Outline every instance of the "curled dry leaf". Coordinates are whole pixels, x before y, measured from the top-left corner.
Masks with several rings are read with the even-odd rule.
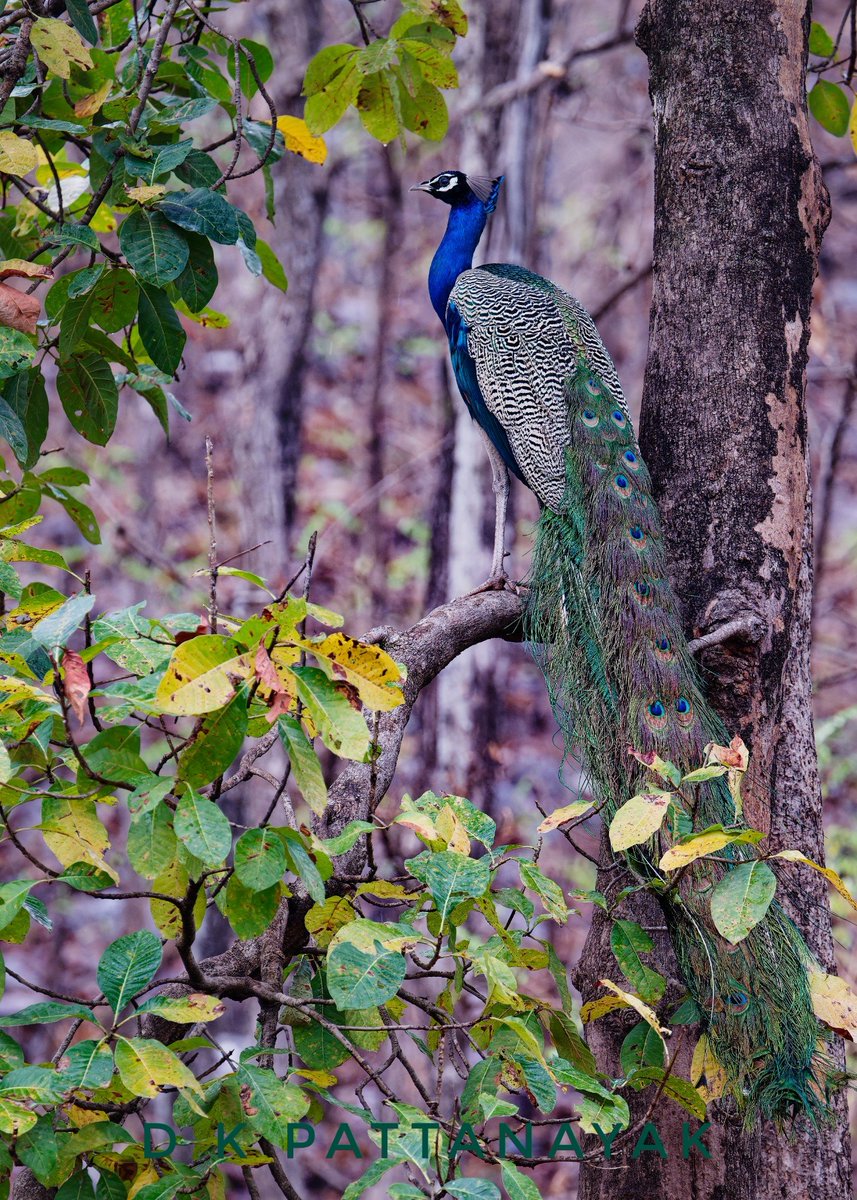
[[[18,258],[0,261],[0,279],[11,277],[18,277],[42,279],[53,279],[53,272],[50,264],[41,264]]]
[[[731,740],[729,747],[725,747],[714,743],[709,743],[705,748],[705,759],[706,765],[713,764],[720,764],[732,769],[743,772],[747,770],[749,759],[749,751],[741,738],[737,736]]]
[[[64,693],[69,704],[78,719],[79,723],[83,724],[86,715],[87,701],[90,689],[90,681],[86,665],[80,655],[76,651],[65,650],[62,658]]]
[[[0,325],[12,328],[27,334],[35,334],[37,322],[41,312],[41,302],[36,296],[26,294],[4,283],[0,283]]]

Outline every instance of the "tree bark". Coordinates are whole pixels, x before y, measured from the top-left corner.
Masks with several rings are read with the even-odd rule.
[[[811,510],[804,403],[811,292],[830,205],[809,138],[805,90],[809,5],[785,0],[648,0],[636,36],[649,61],[656,152],[654,286],[640,440],[664,519],[673,582],[685,605],[687,632],[695,636],[736,618],[746,618],[750,632],[704,653],[709,695],[733,732],[752,748],[746,819],[770,834],[771,848],[795,847],[823,862],[821,806],[813,736],[809,655],[812,582]],[[737,1123],[716,1112],[708,1134],[711,1160],[642,1156],[623,1171],[582,1170],[580,1200],[677,1195],[705,1198],[850,1197],[849,1139],[841,1096],[833,1126],[816,1131],[800,1127],[790,1142],[769,1125],[745,1134]],[[827,971],[834,967],[826,887],[817,874],[782,874],[779,895]],[[581,967],[591,982],[611,962],[602,919],[595,921]],[[621,1029],[606,1024],[594,1034],[599,1060],[615,1061]],[[682,1113],[666,1105],[659,1128],[667,1148],[680,1147]]]

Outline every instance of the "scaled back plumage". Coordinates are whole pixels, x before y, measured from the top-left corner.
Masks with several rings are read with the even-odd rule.
[[[525,632],[545,677],[567,756],[580,764],[607,821],[646,782],[644,769],[628,748],[672,761],[684,773],[701,765],[705,744],[727,738],[721,722],[708,704],[683,631],[677,600],[669,581],[660,520],[615,369],[591,318],[577,301],[548,280],[517,266],[498,263],[472,269],[472,255],[500,186],[473,188],[463,172],[444,172],[419,187],[451,204],[450,221],[430,271],[430,292],[449,339],[453,367],[462,397],[506,467],[531,488],[541,502],[525,616]],[[725,847],[717,861],[698,859],[673,890],[659,864],[659,835],[626,853],[627,865],[641,881],[654,884],[662,902],[679,966],[735,1100],[748,1118],[823,1114],[829,1071],[821,1028],[813,1012],[807,975],[812,958],[795,926],[774,900],[765,918],[735,947],[721,937],[711,919],[707,898],[716,880],[755,853],[749,845]],[[693,812],[673,811],[674,832],[740,822],[723,777],[696,784]]]

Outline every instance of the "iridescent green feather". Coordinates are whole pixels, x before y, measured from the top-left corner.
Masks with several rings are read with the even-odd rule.
[[[668,578],[659,516],[625,408],[603,377],[593,373],[584,352],[566,386],[569,427],[564,500],[556,510],[545,506],[538,524],[526,617],[526,633],[543,670],[568,757],[579,763],[608,823],[619,807],[645,785],[643,768],[627,750],[653,751],[685,772],[701,765],[704,745],[728,738],[720,720],[705,701],[699,676],[682,630],[678,607]],[[806,971],[812,959],[798,930],[774,900],[763,920],[735,947],[716,931],[709,912],[710,891],[730,865],[701,859],[683,873],[679,888],[659,891],[679,966],[731,1089],[749,1124],[758,1115],[780,1119],[803,1111],[814,1121],[825,1114],[830,1069],[824,1035],[813,1012]],[[736,825],[734,803],[722,777],[697,786],[693,825],[697,831],[714,824]],[[628,866],[642,880],[667,887],[669,877],[657,867],[661,852],[657,838],[627,854]],[[737,863],[753,856],[752,847],[724,849],[718,857]],[[568,333],[579,344],[579,329]]]

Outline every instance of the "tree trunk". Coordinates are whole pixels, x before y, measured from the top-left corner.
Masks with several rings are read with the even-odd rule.
[[[649,0],[637,30],[638,42],[649,58],[656,147],[654,287],[640,438],[664,520],[673,580],[685,604],[686,630],[695,636],[736,618],[745,620],[748,632],[703,655],[711,698],[731,729],[752,748],[746,819],[769,834],[772,848],[794,847],[823,862],[821,807],[813,736],[809,656],[812,579],[811,513],[804,401],[811,293],[829,203],[809,138],[805,92],[809,5],[789,0]],[[583,1170],[580,1200],[690,1195],[702,1198],[850,1197],[848,1130],[840,1097],[835,1124],[819,1131],[800,1129],[790,1143],[769,1125],[749,1133],[716,1112],[706,1138],[712,1158],[644,1155],[621,1171]],[[779,895],[827,971],[834,965],[826,885],[814,872],[782,871]],[[612,964],[602,919],[594,923],[580,972],[591,983]],[[621,1029],[607,1023],[591,1030],[599,1061],[616,1062]],[[658,1127],[669,1150],[680,1149],[683,1113],[666,1104]]]

